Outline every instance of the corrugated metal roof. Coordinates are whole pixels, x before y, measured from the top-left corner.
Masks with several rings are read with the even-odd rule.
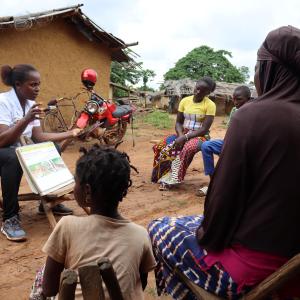
[[[73,23],[79,31],[91,41],[98,41],[107,45],[112,51],[112,59],[121,62],[126,62],[132,60],[123,50],[128,47],[122,40],[107,32],[95,23],[86,15],[80,9],[84,4],[79,4],[77,5],[56,9],[35,13],[19,16],[12,16],[0,17],[0,31],[15,27],[16,30],[30,30],[32,27],[49,22],[56,18],[63,18]]]

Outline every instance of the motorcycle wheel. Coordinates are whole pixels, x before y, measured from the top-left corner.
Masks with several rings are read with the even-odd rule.
[[[127,129],[127,122],[122,120],[121,120],[114,125],[106,130],[102,138],[105,143],[105,144],[114,146],[115,145],[122,141]]]
[[[53,133],[58,132],[62,132],[66,131],[65,126],[57,115],[51,113],[46,115],[43,121],[42,127],[44,132],[51,132]]]

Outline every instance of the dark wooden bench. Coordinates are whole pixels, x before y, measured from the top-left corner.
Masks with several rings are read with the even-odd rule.
[[[104,282],[111,300],[124,300],[121,290],[115,273],[111,263],[108,258],[101,258],[94,264],[81,267],[78,270],[79,280],[81,287],[83,298],[85,300],[105,300],[104,291],[102,286],[102,282]],[[75,299],[75,292],[78,280],[77,273],[73,270],[66,269],[62,272],[61,276],[58,300],[71,300]]]

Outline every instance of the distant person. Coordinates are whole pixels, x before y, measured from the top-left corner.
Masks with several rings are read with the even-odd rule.
[[[175,108],[177,100],[178,100],[178,96],[174,95],[173,94],[170,98],[168,105],[168,113],[173,114],[175,112]]]
[[[147,275],[156,265],[147,231],[142,227],[123,217],[118,210],[119,204],[123,199],[132,183],[130,176],[131,167],[127,155],[116,150],[95,145],[88,151],[82,147],[83,154],[76,163],[74,196],[79,206],[84,207],[90,207],[92,213],[88,216],[71,216],[63,217],[58,223],[44,246],[43,250],[47,255],[45,268],[38,273],[30,298],[32,300],[41,299],[42,295],[46,297],[55,296],[59,289],[60,275],[64,268],[76,270],[82,266],[94,263],[102,257],[108,257],[113,266],[125,300],[130,299],[140,300],[144,299],[143,292],[147,284]],[[76,299],[83,299],[79,284],[76,295]],[[106,292],[106,299],[110,299]]]
[[[201,151],[203,160],[204,168],[204,173],[211,178],[214,172],[214,155],[220,155],[223,146],[224,140],[220,139],[212,139],[201,144]],[[231,111],[228,119],[227,126],[228,127],[231,119],[235,112],[247,102],[251,99],[251,92],[248,86],[239,86],[234,90],[233,95],[233,102],[234,106]],[[208,188],[208,186],[204,186],[198,190],[196,194],[198,197],[206,196]]]
[[[1,77],[4,84],[13,88],[8,91],[0,94],[0,161],[1,183],[3,202],[3,221],[1,231],[10,241],[21,241],[26,239],[26,234],[21,225],[19,212],[18,195],[19,188],[22,175],[22,170],[15,152],[15,148],[20,145],[19,140],[21,135],[31,138],[36,142],[55,141],[61,141],[75,136],[81,131],[77,129],[61,133],[44,133],[40,125],[40,117],[43,112],[40,106],[35,100],[39,94],[41,81],[39,72],[33,66],[25,64],[21,64],[13,67],[6,65],[2,66],[1,71]],[[59,203],[52,209],[55,214],[63,215],[72,214],[71,210]],[[39,212],[43,214],[43,208],[40,204]]]
[[[210,77],[204,77],[196,83],[194,95],[183,98],[179,104],[176,123],[175,127],[176,135],[170,135],[153,147],[154,155],[154,160],[151,181],[154,183],[160,183],[160,190],[166,190],[179,183],[183,182],[187,170],[195,155],[199,150],[200,144],[208,138],[209,130],[213,122],[216,110],[216,104],[206,96],[215,90],[216,84]]]
[[[175,299],[194,299],[194,295],[180,280],[174,271],[175,267],[192,282],[210,292],[229,299],[237,299],[274,272],[291,258],[300,252],[299,230],[300,226],[300,191],[299,187],[300,167],[300,30],[291,26],[285,26],[270,32],[258,51],[256,68],[254,81],[258,95],[257,99],[246,104],[235,113],[226,134],[222,151],[208,190],[204,206],[204,216],[176,217],[167,217],[154,220],[148,227],[158,263],[156,270],[157,291],[169,293]],[[295,280],[291,279],[275,298],[280,299],[300,298],[299,276]]]

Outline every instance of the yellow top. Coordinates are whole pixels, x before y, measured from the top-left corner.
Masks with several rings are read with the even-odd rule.
[[[198,103],[193,102],[193,98],[194,96],[193,95],[184,98],[180,101],[178,111],[183,113],[184,115],[184,125],[183,123],[184,128],[188,129],[189,130],[196,130],[202,127],[202,122],[203,122],[206,115],[213,116],[215,116],[216,110],[216,106],[214,102],[207,97],[204,97],[202,101]]]

